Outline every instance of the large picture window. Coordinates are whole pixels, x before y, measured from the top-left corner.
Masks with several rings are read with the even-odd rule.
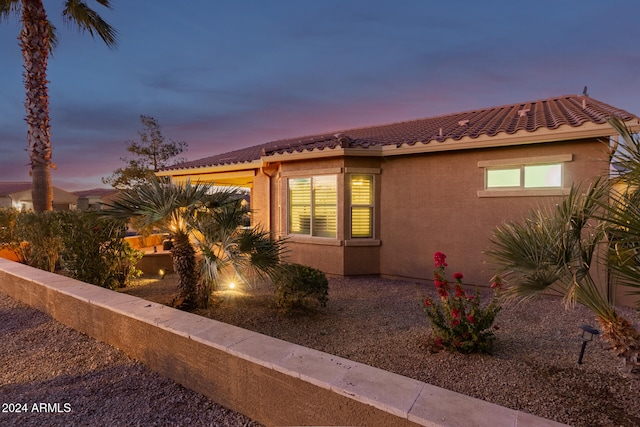
[[[327,175],[304,178],[290,178],[288,182],[289,194],[288,200],[289,234],[294,234],[333,238],[337,237],[337,180],[335,175]]]
[[[373,237],[373,208],[374,204],[373,195],[373,176],[369,175],[351,175],[351,238],[369,238]]]

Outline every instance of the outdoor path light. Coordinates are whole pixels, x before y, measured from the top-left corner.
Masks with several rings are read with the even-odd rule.
[[[582,329],[582,345],[578,361],[578,364],[582,364],[582,361],[587,343],[590,341],[592,341],[594,336],[598,336],[601,332],[596,329],[586,324],[584,324],[579,327]]]

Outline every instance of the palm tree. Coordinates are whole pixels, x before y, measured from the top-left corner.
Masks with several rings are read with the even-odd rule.
[[[106,215],[124,219],[132,218],[137,229],[155,229],[172,233],[174,241],[172,250],[174,267],[179,279],[179,294],[174,304],[186,309],[208,306],[212,288],[219,280],[219,274],[224,268],[231,267],[241,279],[247,269],[270,275],[276,270],[279,260],[281,245],[271,239],[267,233],[252,229],[243,229],[239,227],[242,217],[246,214],[233,190],[212,192],[212,185],[203,183],[166,184],[153,177],[149,183],[123,191],[113,203],[107,206]],[[199,263],[196,257],[196,249],[194,242],[203,256]]]
[[[156,229],[173,234],[173,245],[172,250],[174,269],[179,279],[178,289],[179,293],[176,304],[188,309],[196,306],[197,300],[197,288],[199,280],[195,249],[191,243],[190,239],[197,216],[206,207],[207,203],[224,202],[228,195],[224,193],[219,193],[215,196],[209,196],[211,185],[198,183],[193,185],[189,182],[177,185],[167,185],[155,178],[150,180],[148,184],[138,186],[122,191],[116,200],[107,205],[106,215],[126,220],[132,219],[135,227],[140,230],[149,230]]]
[[[241,203],[242,199],[234,196],[232,201],[223,205],[216,209],[211,209],[204,215],[198,217],[195,236],[199,248],[203,256],[201,263],[201,288],[202,292],[199,297],[200,306],[208,307],[211,294],[225,277],[232,282],[238,281],[246,284],[250,284],[249,273],[263,279],[269,276],[273,281],[280,270],[280,259],[283,252],[282,242],[271,239],[269,233],[258,228],[252,228],[242,227],[248,211]]]
[[[603,331],[603,338],[609,341],[617,355],[622,358],[626,372],[635,375],[640,374],[640,334],[629,321],[620,315],[615,308],[612,289],[598,285],[591,274],[603,274],[599,267],[606,270],[615,263],[615,252],[608,250],[618,244],[638,251],[640,227],[626,235],[627,239],[620,233],[620,227],[613,227],[612,218],[622,218],[611,198],[613,182],[607,179],[599,179],[586,188],[574,186],[567,197],[558,205],[551,207],[541,207],[532,211],[528,219],[521,223],[511,222],[498,227],[495,231],[487,254],[500,268],[500,274],[508,283],[505,294],[513,299],[524,300],[548,291],[554,291],[563,295],[566,306],[581,304],[593,311]],[[617,232],[619,237],[612,239],[612,232]],[[640,216],[636,216],[635,223],[640,225]],[[613,277],[609,286],[616,286]],[[625,234],[631,230],[626,227]]]
[[[21,17],[22,27],[19,38],[23,59],[26,99],[25,103],[27,128],[28,152],[31,167],[33,207],[36,212],[52,210],[53,193],[50,168],[55,167],[52,161],[52,150],[50,138],[48,82],[47,77],[47,64],[49,56],[56,43],[55,28],[48,19],[42,0],[0,0],[0,20],[7,18],[12,12]],[[86,31],[93,37],[96,33],[110,48],[116,45],[116,31],[82,0],[65,0],[62,14],[64,22],[76,24],[81,31]],[[109,0],[96,0],[100,5],[110,8]]]

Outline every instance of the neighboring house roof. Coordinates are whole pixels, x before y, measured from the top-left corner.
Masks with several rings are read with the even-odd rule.
[[[448,140],[458,141],[465,137],[475,139],[484,136],[492,137],[502,133],[509,135],[522,131],[527,132],[534,132],[542,128],[553,130],[563,126],[577,128],[586,123],[605,124],[608,118],[615,116],[626,121],[638,118],[633,114],[584,95],[568,95],[534,101],[474,110],[446,115],[391,124],[360,128],[318,135],[279,140],[168,167],[163,171],[192,169],[252,162],[261,158],[279,154],[339,148],[367,148],[374,147],[428,144],[433,141],[444,142]]]
[[[111,188],[96,188],[96,189],[77,191],[73,192],[76,196],[81,197],[103,197],[112,195],[118,192],[118,190]]]
[[[32,183],[30,182],[0,182],[0,196],[5,196],[13,194],[31,189]]]

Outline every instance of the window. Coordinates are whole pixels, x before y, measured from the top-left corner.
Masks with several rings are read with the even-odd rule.
[[[478,162],[478,167],[484,170],[484,188],[478,191],[478,197],[560,196],[567,194],[569,190],[566,186],[565,165],[573,160],[573,154],[557,154],[551,155],[505,159],[483,160]]]
[[[335,175],[304,178],[292,178],[288,180],[289,196],[288,200],[289,206],[289,233],[331,238],[335,238],[337,234],[337,181]]]
[[[369,175],[351,175],[351,238],[373,238],[373,176]]]
[[[519,188],[558,188],[562,187],[562,176],[563,166],[561,162],[556,164],[546,164],[524,165],[516,167],[499,167],[486,169],[486,189],[497,189],[504,188],[508,189]]]

